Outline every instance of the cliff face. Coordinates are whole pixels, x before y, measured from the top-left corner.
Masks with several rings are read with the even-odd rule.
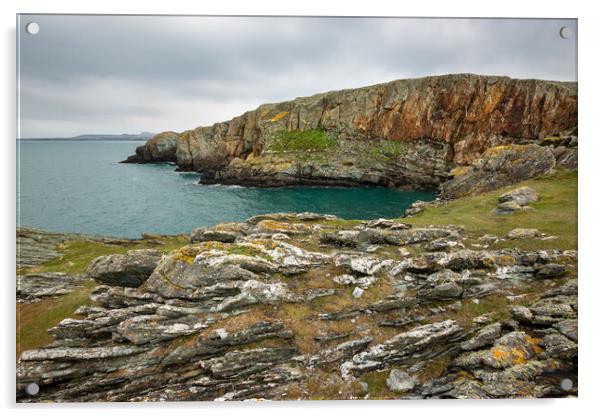
[[[292,183],[368,183],[387,185],[435,185],[440,183],[454,166],[472,164],[487,149],[495,146],[539,140],[577,125],[577,84],[461,74],[395,81],[368,87],[324,93],[275,104],[265,104],[228,121],[179,133],[167,132],[157,135],[138,149],[128,162],[174,161],[182,170],[197,170],[204,173],[203,181],[276,185]],[[271,146],[283,132],[306,132],[319,129],[336,142],[326,150],[306,149],[302,152]],[[381,152],[391,148],[391,143],[399,148],[394,152]]]

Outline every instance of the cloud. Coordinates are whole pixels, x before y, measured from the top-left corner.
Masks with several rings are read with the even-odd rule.
[[[68,136],[84,133],[112,133],[185,129],[229,119],[264,102],[274,102],[331,90],[369,85],[394,79],[439,74],[465,72],[560,80],[576,80],[576,40],[562,40],[558,34],[560,26],[569,26],[577,33],[575,20],[491,19],[450,19],[241,17],[95,16],[26,15],[21,17],[20,37],[21,137]],[[34,36],[25,34],[24,27],[31,20],[40,24],[40,33]]]

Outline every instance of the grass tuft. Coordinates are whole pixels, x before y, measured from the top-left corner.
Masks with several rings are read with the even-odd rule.
[[[271,144],[269,146],[269,150],[276,152],[305,151],[303,152],[322,151],[330,149],[336,146],[336,140],[330,136],[322,129],[310,129],[302,131],[298,130],[288,131],[282,131],[277,133]]]
[[[372,158],[378,158],[395,159],[404,154],[407,150],[405,146],[401,143],[397,141],[387,140],[381,140],[377,145],[370,148],[370,154]]]

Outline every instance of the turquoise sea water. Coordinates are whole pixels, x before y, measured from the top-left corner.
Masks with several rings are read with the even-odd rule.
[[[227,221],[239,221],[260,213],[310,211],[333,214],[346,219],[365,219],[400,216],[409,205],[417,199],[429,200],[435,197],[435,191],[401,191],[382,188],[287,188],[265,189],[199,184],[199,175],[195,173],[176,173],[173,165],[163,164],[138,165],[117,163],[133,153],[141,142],[119,141],[54,141],[23,141],[18,144],[17,220],[19,225],[41,228],[47,230],[130,237],[139,237],[143,232],[167,234],[188,233],[193,227],[208,226]]]

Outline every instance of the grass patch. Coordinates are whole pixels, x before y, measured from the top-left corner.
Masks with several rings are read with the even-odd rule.
[[[553,240],[525,239],[501,242],[491,248],[515,247],[526,250],[559,249],[577,249],[577,172],[561,170],[550,175],[529,180],[501,189],[475,196],[467,197],[452,201],[442,206],[430,208],[415,217],[401,219],[416,226],[457,224],[465,226],[467,233],[476,235],[493,234],[503,237],[512,229],[521,227],[536,228],[544,233],[559,237]],[[499,215],[491,212],[497,204],[497,198],[504,193],[520,186],[529,186],[541,195],[540,201],[531,204],[534,210],[516,212],[510,215]]]
[[[58,251],[64,254],[34,268],[24,272],[63,272],[71,274],[81,274],[85,272],[90,262],[96,257],[111,254],[121,254],[133,249],[156,249],[166,253],[178,248],[188,243],[188,238],[183,236],[175,236],[161,237],[159,244],[154,240],[143,240],[127,245],[112,245],[86,240],[80,240],[68,241],[58,246]]]
[[[397,141],[387,140],[380,140],[377,146],[372,146],[369,151],[371,157],[375,159],[380,158],[395,159],[402,155],[406,152],[406,147],[401,143]]]
[[[425,368],[421,370],[418,376],[421,382],[425,383],[433,379],[441,377],[445,371],[452,361],[449,356],[441,356],[436,358],[429,360],[426,364]]]
[[[336,146],[336,140],[330,136],[322,129],[310,129],[302,131],[298,130],[278,132],[269,146],[269,150],[276,152],[299,151],[307,152],[316,151],[324,151],[332,148]]]
[[[331,220],[326,220],[320,221],[320,224],[324,226],[329,226],[329,227],[345,229],[350,229],[362,223],[362,220],[357,220],[337,219],[333,219]]]
[[[368,390],[371,399],[389,399],[394,398],[393,393],[387,388],[386,381],[389,375],[389,371],[373,371],[365,374],[361,377],[361,381],[368,383]]]
[[[466,328],[471,328],[473,325],[473,319],[480,316],[491,313],[494,315],[491,317],[497,321],[512,318],[509,309],[510,302],[504,295],[495,294],[479,299],[478,303],[473,302],[471,299],[463,299],[462,308],[455,312],[451,313],[451,318],[455,320],[461,325]]]
[[[17,304],[16,309],[16,353],[18,358],[22,351],[37,348],[49,344],[53,339],[48,333],[48,329],[55,326],[61,321],[66,318],[71,317],[77,308],[83,305],[91,302],[88,297],[91,291],[96,285],[93,280],[87,280],[83,288],[59,297],[45,299],[39,302],[26,304]]]

